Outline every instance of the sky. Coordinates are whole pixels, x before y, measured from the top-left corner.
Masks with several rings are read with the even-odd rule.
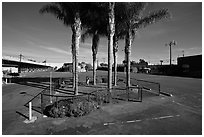
[[[33,59],[39,62],[47,61],[47,63],[56,66],[61,67],[64,62],[71,62],[71,38],[72,32],[70,26],[65,27],[62,22],[56,19],[56,17],[51,14],[40,14],[39,11],[46,3],[40,2],[2,2],[2,56],[13,56],[18,58],[21,53],[24,57],[24,59]],[[169,46],[165,46],[165,44],[173,40],[177,41],[177,45],[172,46],[172,63],[177,64],[177,57],[183,56],[183,50],[184,52],[184,56],[189,56],[202,54],[202,2],[156,2],[154,3],[149,3],[145,11],[144,16],[151,12],[159,9],[166,8],[170,11],[172,16],[171,19],[165,19],[155,24],[150,25],[145,28],[139,29],[132,45],[131,55],[130,59],[138,62],[141,58],[151,64],[160,64],[160,60],[164,60],[163,64],[169,64]],[[88,38],[84,43],[80,43],[79,62],[83,62],[92,63],[91,38]],[[100,38],[99,48],[97,56],[99,63],[107,62],[108,40],[104,37]],[[124,59],[124,47],[125,43],[123,39],[119,41],[118,63],[122,63]]]

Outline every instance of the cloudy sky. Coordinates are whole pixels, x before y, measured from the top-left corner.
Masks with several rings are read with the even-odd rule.
[[[40,62],[47,60],[47,63],[53,64],[54,63],[59,64],[57,63],[71,62],[71,37],[72,33],[70,27],[65,27],[62,22],[58,20],[51,14],[45,14],[43,15],[39,14],[39,9],[47,3],[36,3],[30,2],[25,3],[2,2],[2,56],[11,56],[18,57],[19,54],[23,54],[25,59],[33,59]],[[160,3],[150,3],[146,9],[145,13],[163,8],[168,8],[172,14],[172,18],[147,27],[138,31],[137,35],[132,46],[131,60],[138,62],[139,59],[144,59],[150,63],[158,65],[160,60],[164,60],[164,64],[169,62],[169,48],[164,45],[172,40],[177,40],[177,45],[172,48],[172,53],[173,63],[175,63],[178,56],[182,57],[184,50],[184,55],[186,56],[202,54],[202,3],[179,3],[175,2],[167,3],[168,2]],[[92,63],[91,43],[91,39],[87,39],[85,42],[80,44],[79,61],[83,61]],[[108,42],[106,38],[101,38],[99,47],[98,56],[99,62],[107,62],[107,46]],[[119,42],[119,64],[124,60],[124,39]]]

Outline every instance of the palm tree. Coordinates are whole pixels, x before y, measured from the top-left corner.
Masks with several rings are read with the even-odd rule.
[[[116,34],[114,35],[113,44],[113,54],[114,68],[114,76],[113,81],[115,87],[117,84],[117,59],[118,45],[118,40]]]
[[[118,85],[117,84],[117,55],[118,49],[119,45],[118,47],[118,42],[120,39],[124,39],[125,34],[126,34],[124,29],[121,24],[124,22],[121,19],[121,8],[122,8],[120,4],[121,3],[116,3],[115,6],[115,33],[113,39],[113,52],[114,68],[114,86]]]
[[[113,43],[113,39],[115,32],[115,18],[114,11],[115,3],[113,2],[109,2],[108,11],[108,20],[109,24],[108,29],[108,86],[109,100],[110,102],[110,98],[112,89],[112,59]]]
[[[83,23],[86,30],[82,35],[82,42],[85,42],[85,39],[89,37],[90,36],[92,36],[92,47],[93,65],[93,85],[96,85],[96,65],[97,67],[96,57],[97,55],[100,38],[100,35],[107,35],[107,28],[108,22],[107,24],[106,9],[98,3],[90,3],[89,10],[89,11],[86,15],[86,22]]]
[[[73,61],[73,65],[74,71],[73,69],[74,74],[73,83],[74,83],[73,88],[74,86],[75,95],[78,95],[78,61],[79,47],[81,35],[81,21],[80,17],[82,16],[83,12],[82,12],[85,7],[84,3],[74,2],[65,3],[61,2],[57,2],[59,3],[54,3],[43,6],[40,10],[40,13],[50,13],[55,15],[57,19],[63,21],[64,25],[67,26],[71,26],[72,32],[72,49]]]
[[[113,54],[114,70],[114,74],[113,74],[114,76],[113,81],[113,85],[116,86],[117,86],[117,58],[118,54],[117,56],[118,48],[119,48],[118,43],[119,39],[124,39],[125,34],[123,30],[121,28],[120,29],[118,24],[119,20],[117,20],[117,13],[115,16],[116,20],[115,21],[115,34],[113,38]],[[117,6],[117,3],[116,4]]]
[[[121,10],[120,19],[121,17],[121,23],[120,25],[124,28],[125,28],[126,35],[125,38],[125,49],[126,65],[126,87],[129,88],[130,86],[130,60],[131,50],[131,46],[134,40],[134,38],[137,33],[138,29],[143,28],[141,27],[146,27],[147,25],[155,23],[161,19],[170,17],[170,13],[169,13],[168,9],[163,9],[153,12],[146,16],[143,16],[143,13],[147,5],[147,3],[136,3],[130,2],[128,3],[119,3],[119,5],[123,7]]]

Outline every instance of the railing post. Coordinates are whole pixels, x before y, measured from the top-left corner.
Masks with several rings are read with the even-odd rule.
[[[143,102],[142,101],[142,88],[140,87],[138,87],[138,91],[139,101]]]
[[[127,101],[129,101],[129,91],[130,87],[127,87]]]
[[[36,119],[37,121],[37,117],[33,116],[32,115],[32,102],[30,100],[29,105],[29,119],[27,119],[23,122],[25,123],[26,123],[26,124],[35,122]]]
[[[31,122],[32,118],[32,102],[29,102],[29,119]]]
[[[43,106],[43,93],[41,93],[41,112],[43,116],[44,107]]]

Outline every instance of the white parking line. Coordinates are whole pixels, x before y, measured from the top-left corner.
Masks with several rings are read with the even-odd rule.
[[[134,123],[143,121],[148,120],[155,120],[164,119],[176,117],[179,117],[181,115],[174,115],[176,116],[171,115],[167,115],[167,116],[156,117],[154,118],[146,119],[140,120],[142,119],[133,120],[125,121],[121,121],[120,124],[124,124],[129,123]],[[116,123],[111,122],[109,123],[104,123],[104,126],[116,124],[119,124],[118,122]]]
[[[172,101],[172,102],[180,106],[181,106],[187,110],[188,110],[194,113],[199,114],[200,112],[201,111],[197,111],[197,109],[190,106],[185,105],[180,103],[173,100]]]
[[[131,121],[126,121],[126,123],[130,123],[139,122],[143,120],[133,120]]]
[[[164,116],[160,117],[152,118],[153,119],[160,119],[171,118],[175,116]]]

